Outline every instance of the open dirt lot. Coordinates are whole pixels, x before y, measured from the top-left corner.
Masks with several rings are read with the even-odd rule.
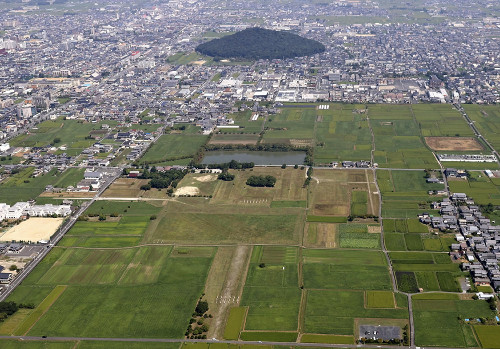
[[[425,141],[430,148],[437,151],[466,151],[483,150],[483,148],[474,138],[468,137],[425,137]]]
[[[48,240],[52,236],[63,221],[63,218],[31,218],[11,228],[0,237],[0,241],[29,241],[36,242],[42,240]]]
[[[186,195],[196,195],[199,193],[199,189],[196,187],[189,186],[185,186],[185,187],[178,188],[175,192],[176,197],[177,196]]]
[[[211,182],[216,180],[218,175],[213,175],[209,174],[210,175],[200,176],[202,177],[197,177],[194,179],[200,182]]]

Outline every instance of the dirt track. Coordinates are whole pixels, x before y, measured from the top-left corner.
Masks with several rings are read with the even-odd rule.
[[[225,326],[230,308],[239,304],[242,291],[241,282],[242,279],[246,278],[246,270],[250,254],[252,250],[251,246],[238,246],[235,251],[232,258],[230,267],[227,273],[223,288],[217,299],[218,306],[214,316],[214,320],[213,327],[210,331],[214,337],[221,339],[223,335]]]

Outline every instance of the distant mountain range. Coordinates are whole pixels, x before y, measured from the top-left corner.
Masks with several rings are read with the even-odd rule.
[[[291,58],[311,55],[325,51],[325,46],[319,42],[311,39],[304,38],[298,35],[288,32],[263,29],[264,28],[253,27],[219,39],[215,39],[199,45],[195,50],[202,54],[217,58],[231,58],[255,60],[258,59],[278,59]]]

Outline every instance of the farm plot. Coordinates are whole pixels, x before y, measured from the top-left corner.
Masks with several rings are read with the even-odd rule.
[[[382,195],[382,216],[385,218],[408,218],[415,217],[424,211],[431,213],[437,212],[430,209],[430,203],[436,200],[435,197],[429,195],[427,191],[434,190],[444,190],[444,184],[432,184],[426,183],[424,172],[414,171],[395,171],[377,170],[377,179]]]
[[[196,206],[192,207],[176,203],[169,203],[164,214],[155,230],[147,236],[147,242],[161,242],[197,244],[213,243],[215,240],[219,243],[273,243],[296,244],[303,229],[303,216],[297,213],[297,209],[276,209],[243,207],[230,210],[223,206]]]
[[[449,181],[450,191],[454,193],[461,192],[466,193],[468,196],[473,198],[475,202],[482,205],[486,205],[490,203],[494,205],[500,205],[500,186],[492,182],[486,175],[483,175],[479,178],[473,178],[468,180],[454,181]]]
[[[375,322],[379,319],[384,322],[387,319],[407,319],[408,311],[406,308],[381,309],[373,309],[365,308],[365,299],[363,291],[314,290],[307,290],[307,301],[305,313],[304,331],[308,333],[314,333],[344,335],[355,335],[355,319],[368,318]]]
[[[75,188],[77,184],[82,178],[83,180],[84,171],[86,170],[79,168],[67,168],[65,171],[58,176],[58,180],[52,185],[56,188],[65,188],[69,186],[74,186]]]
[[[64,120],[61,118],[55,121],[45,121],[38,125],[38,128],[31,133],[25,134],[15,138],[11,142],[12,146],[27,147],[41,147],[50,145],[59,146],[66,146],[67,149],[64,152],[71,156],[79,155],[81,151],[94,143],[96,139],[85,139],[90,135],[92,131],[101,129],[104,123],[109,124],[109,121],[96,123],[84,123],[74,120]]]
[[[372,140],[367,119],[366,118],[365,107],[360,105],[333,105],[327,110],[317,110],[318,117],[322,121],[316,122],[316,145],[314,151],[314,160],[316,164],[326,164],[335,161],[352,160],[350,161],[363,160],[369,160],[372,147]]]
[[[430,214],[436,214],[439,212],[430,208],[430,204],[436,199],[426,195],[408,195],[404,193],[386,193],[382,194],[383,198],[382,207],[382,216],[386,218],[411,218],[416,217],[423,212],[426,212]]]
[[[142,185],[146,185],[149,181],[148,179],[119,178],[112,183],[112,184],[102,195],[102,197],[125,198],[133,198],[141,196],[144,191],[140,189]]]
[[[462,275],[457,264],[453,264],[449,256],[444,253],[416,252],[391,252],[390,257],[395,271],[399,289],[404,292],[418,292],[418,288],[422,288],[425,291],[434,291],[459,292],[460,288],[456,279]]]
[[[339,243],[338,230],[338,224],[321,223],[311,222],[306,224],[305,235],[304,240],[307,247],[324,247],[333,248],[338,247]]]
[[[166,162],[170,160],[175,160],[193,157],[199,149],[207,140],[207,136],[199,135],[189,135],[167,134],[168,135],[163,135],[153,144],[139,161],[142,163],[152,163],[150,164]]]
[[[209,143],[211,145],[231,145],[235,144],[252,145],[256,145],[259,139],[259,135],[253,134],[241,134],[231,133],[225,134],[224,131],[219,131],[221,132],[212,136]]]
[[[482,348],[487,348],[496,349],[500,348],[500,343],[498,339],[500,335],[500,326],[474,326],[474,328]]]
[[[366,291],[366,308],[395,308],[395,302],[394,293],[389,291]]]
[[[224,339],[231,340],[238,340],[240,332],[246,317],[247,307],[233,307],[230,311],[229,318],[228,318],[224,333]]]
[[[47,185],[56,183],[60,180],[60,175],[55,168],[49,172],[32,178],[35,168],[33,167],[27,167],[22,169],[17,173],[12,175],[0,183],[0,202],[6,203],[11,205],[19,201],[26,201],[37,198],[45,189]]]
[[[377,105],[368,107],[368,114],[370,117],[370,122],[375,138],[375,145],[374,160],[380,167],[384,168],[388,167],[395,168],[434,168],[438,165],[432,153],[425,147],[420,138],[420,131],[417,122],[413,119],[412,112],[409,106],[382,106]]]
[[[303,251],[304,260],[303,271],[304,286],[309,289],[352,289],[375,290],[387,290],[391,288],[391,283],[385,259],[380,251],[335,250],[307,250]]]
[[[120,216],[148,216],[157,214],[160,212],[161,208],[154,203],[131,201],[103,201],[95,201],[85,212],[87,215],[92,216],[92,215],[96,216],[100,215],[107,216],[113,215]],[[159,205],[161,206],[161,202]]]
[[[238,140],[246,140],[246,142],[256,137],[258,141],[259,134],[262,130],[262,128],[265,118],[260,115],[257,120],[251,120],[252,116],[252,110],[246,110],[235,113],[229,114],[227,118],[231,118],[235,121],[234,125],[240,128],[225,128],[220,130],[220,134],[216,136],[214,141],[217,142],[217,140],[231,140],[230,135],[234,135]],[[212,144],[223,144],[221,143],[211,143]],[[227,144],[237,144],[235,143],[224,143]],[[224,136],[220,139],[219,136]],[[248,142],[243,144],[249,144]]]
[[[214,250],[198,252],[197,248],[189,248],[182,254],[175,253],[169,254],[171,247],[144,247],[132,249],[108,250],[55,249],[41,262],[19,288],[8,299],[22,299],[26,302],[39,303],[38,290],[44,290],[41,286],[45,285],[53,287],[59,284],[68,285],[62,294],[39,319],[29,331],[29,335],[113,337],[139,337],[150,338],[167,336],[181,339],[192,312],[203,289]],[[79,306],[74,306],[77,298]]]
[[[339,233],[340,244],[339,244],[341,248],[380,248],[380,235],[376,233],[368,233],[369,226],[365,224],[357,224],[340,224],[338,229],[340,234]]]
[[[465,105],[464,108],[470,118],[479,131],[494,148],[498,151],[500,150],[500,106]]]
[[[458,300],[446,299],[419,299],[414,296],[413,303],[413,307],[415,326],[415,339],[416,345],[423,346],[471,347],[478,347],[473,331],[472,326],[458,319],[475,319],[483,317],[492,317],[492,313],[485,301]]]
[[[459,111],[448,104],[443,105],[437,104],[417,104],[410,106],[413,112],[416,120],[419,124],[423,137],[459,137],[474,136],[473,132]],[[444,150],[454,150],[452,149],[441,149]],[[432,149],[433,148],[431,144],[428,143]],[[461,149],[453,149],[457,151]],[[473,151],[477,149],[469,149]],[[476,141],[476,146],[479,145]]]
[[[241,304],[249,307],[245,325],[245,330],[282,331],[293,331],[297,330],[298,324],[298,317],[301,294],[302,293],[299,287],[295,285],[295,287],[265,286],[258,287],[254,286],[245,286],[242,298]]]
[[[292,140],[298,140],[310,142],[314,139],[314,126],[316,118],[316,112],[315,108],[283,108],[279,114],[268,117],[267,121],[265,124],[265,133],[263,139],[263,143],[279,143],[292,144]]]
[[[315,170],[313,174],[312,189],[312,194],[310,199],[309,212],[311,215],[322,216],[345,216],[352,215],[356,216],[373,215],[378,215],[378,194],[375,194],[373,174],[369,171],[361,170],[357,171],[339,170]]]

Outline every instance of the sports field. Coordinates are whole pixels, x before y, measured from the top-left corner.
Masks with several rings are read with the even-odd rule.
[[[479,142],[475,138],[465,137],[425,137],[426,144],[432,149],[438,151],[480,151],[484,149]]]
[[[35,243],[41,240],[49,241],[50,238],[57,230],[63,221],[63,218],[43,218],[33,217],[18,224],[8,230],[0,236],[0,241],[4,241],[8,242],[15,241],[30,241]]]

